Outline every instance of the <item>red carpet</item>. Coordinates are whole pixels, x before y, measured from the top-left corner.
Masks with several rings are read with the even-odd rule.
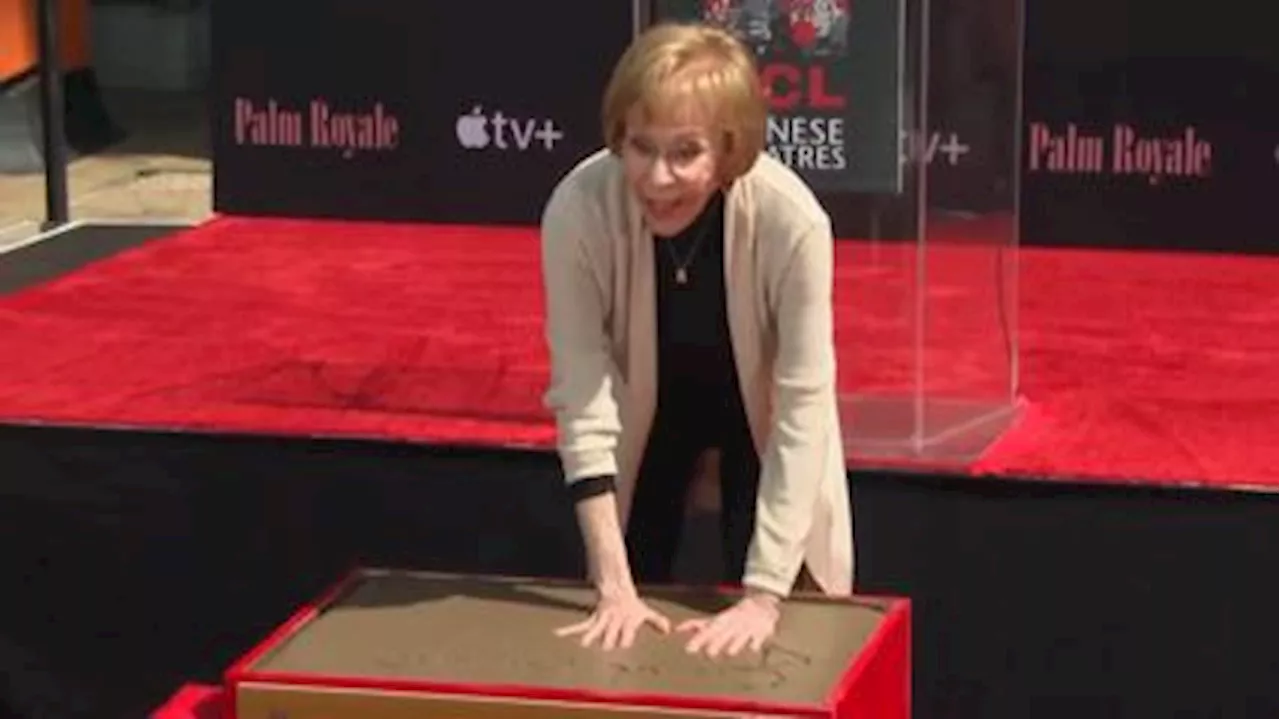
[[[549,448],[554,434],[540,401],[547,365],[543,346],[536,235],[527,230],[235,219],[224,219],[89,266],[79,272],[0,300],[0,418],[16,421],[389,438],[414,441]],[[1260,258],[1023,248],[1021,255],[1019,327],[1026,417],[971,470],[1002,475],[1277,488],[1277,260]],[[1006,377],[995,292],[972,278],[994,272],[995,253],[958,244],[930,260],[930,295],[935,305],[926,339],[929,386],[933,392],[999,390]],[[838,252],[838,307],[842,387],[901,387],[908,376],[907,265],[900,249],[841,242]]]

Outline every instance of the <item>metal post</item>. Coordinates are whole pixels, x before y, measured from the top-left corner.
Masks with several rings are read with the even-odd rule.
[[[45,230],[67,223],[69,218],[67,184],[67,152],[65,138],[65,104],[63,91],[59,39],[58,0],[39,0],[38,7],[39,58],[42,146],[46,185],[46,211]]]

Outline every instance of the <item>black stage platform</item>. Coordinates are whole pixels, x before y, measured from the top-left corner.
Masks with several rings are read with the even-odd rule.
[[[0,563],[11,577],[0,611],[0,695],[11,717],[141,717],[186,680],[213,681],[227,664],[302,601],[355,563],[473,572],[576,577],[581,571],[580,544],[552,455],[302,438],[220,436],[44,426],[0,426]],[[1277,502],[1275,493],[1211,491],[864,471],[851,475],[860,591],[909,595],[914,601],[915,715],[921,719],[1276,717]],[[69,231],[55,243],[85,241],[90,226]],[[68,253],[55,270],[70,270],[82,255]]]

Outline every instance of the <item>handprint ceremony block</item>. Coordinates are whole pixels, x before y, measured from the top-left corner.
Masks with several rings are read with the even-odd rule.
[[[685,639],[645,630],[630,649],[606,651],[554,636],[553,630],[586,615],[594,598],[588,587],[564,582],[366,569],[355,572],[289,620],[228,670],[225,679],[229,705],[235,719],[405,719],[436,716],[471,718],[538,719],[593,717],[687,719],[717,717],[858,717],[862,719],[908,719],[910,699],[910,605],[905,599],[798,596],[788,601],[776,636],[761,651],[714,659],[685,652]],[[692,588],[646,589],[645,596],[674,622],[713,614],[736,598],[732,593]]]

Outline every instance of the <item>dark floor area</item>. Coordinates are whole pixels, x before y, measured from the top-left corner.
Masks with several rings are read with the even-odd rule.
[[[26,245],[0,254],[0,295],[11,293],[35,284],[49,281],[91,263],[111,256],[125,250],[168,235],[185,227],[179,224],[102,224],[86,223],[72,225],[41,241]]]
[[[581,547],[553,454],[473,451],[380,443],[0,426],[0,560],[12,582],[0,602],[0,698],[22,718],[138,717],[186,680],[214,681],[230,662],[354,564],[528,576],[581,577]],[[913,600],[914,709],[917,719],[1244,718],[1275,716],[1275,629],[1277,532],[1274,495],[1016,481],[866,472],[851,476],[860,592],[908,596]]]

